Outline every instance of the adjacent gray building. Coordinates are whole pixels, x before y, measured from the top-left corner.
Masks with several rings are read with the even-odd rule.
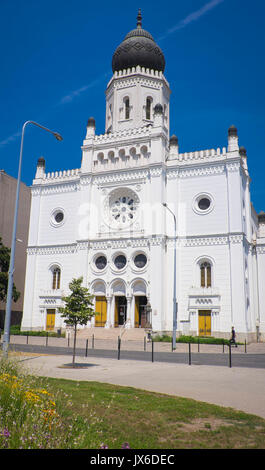
[[[21,321],[23,307],[25,274],[26,264],[26,253],[28,238],[29,221],[31,200],[31,189],[26,184],[21,183],[20,188],[19,207],[17,231],[17,240],[15,262],[14,282],[21,295],[18,301],[12,303],[12,313],[11,324],[19,324]],[[0,170],[0,236],[4,245],[10,248],[11,244],[16,193],[17,180],[13,177],[7,174],[4,170]],[[3,329],[4,325],[5,307],[5,303],[0,302],[0,328]]]

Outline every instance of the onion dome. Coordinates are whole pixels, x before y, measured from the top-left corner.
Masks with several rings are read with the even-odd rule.
[[[237,133],[237,128],[233,125],[229,127],[228,131],[228,135],[231,136],[235,136],[239,135]]]
[[[177,136],[173,134],[170,139],[170,146],[178,146],[178,138]]]
[[[137,19],[137,28],[128,33],[122,43],[118,46],[113,55],[112,62],[112,68],[113,72],[139,66],[155,70],[164,72],[165,66],[165,59],[163,53],[159,47],[155,42],[151,34],[142,28],[142,20],[141,11],[139,9]]]
[[[239,149],[239,152],[240,156],[246,156],[247,153],[245,147],[241,146]]]
[[[37,166],[45,167],[45,159],[42,157],[41,157],[38,159]]]
[[[91,116],[88,120],[87,125],[87,127],[95,127],[95,119],[92,117]]]

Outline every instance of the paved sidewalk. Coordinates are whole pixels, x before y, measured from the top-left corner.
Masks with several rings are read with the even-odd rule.
[[[264,369],[235,368],[178,364],[126,360],[118,361],[114,359],[92,357],[84,358],[76,357],[76,364],[80,364],[84,367],[70,368],[66,366],[71,364],[72,356],[58,356],[26,354],[22,353],[19,357],[26,368],[37,375],[77,380],[94,381],[132,387],[172,395],[184,397],[232,408],[260,416],[265,418],[265,376]]]
[[[43,336],[30,336],[10,335],[10,344],[25,344],[36,345],[41,345],[46,346],[47,338]],[[199,347],[200,353],[204,353],[223,354],[223,345],[218,345],[196,344],[191,344],[191,352],[197,352]],[[144,351],[144,341],[121,340],[121,350],[136,351]],[[118,344],[116,340],[96,339],[94,341],[94,349],[108,349],[117,350]],[[247,350],[247,353],[260,354],[265,354],[265,343],[251,343],[246,346]],[[64,338],[48,337],[48,346],[64,347],[68,347],[68,340]],[[154,350],[157,352],[171,352],[172,348],[171,343],[161,342],[154,342]],[[176,352],[183,352],[188,353],[188,343],[176,343]],[[245,345],[241,344],[237,348],[233,347],[233,354],[245,353]],[[76,348],[86,348],[86,339],[77,339]],[[147,341],[146,344],[146,351],[151,351],[152,343]],[[92,348],[92,337],[88,339],[88,348]],[[72,348],[73,344],[73,339],[70,340],[69,347]],[[228,349],[228,346],[224,346],[226,353]]]

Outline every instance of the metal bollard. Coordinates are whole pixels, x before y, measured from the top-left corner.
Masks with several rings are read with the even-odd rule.
[[[198,338],[198,352],[200,352],[200,348],[199,337]]]
[[[94,333],[92,336],[92,349],[94,349]]]
[[[232,365],[231,350],[231,343],[229,343],[229,366],[231,369]]]
[[[144,338],[144,351],[146,351],[146,335]]]
[[[47,331],[46,338],[46,348],[48,345],[48,333]]]
[[[245,353],[247,353],[247,347],[246,338],[245,341]]]
[[[121,341],[120,337],[118,337],[118,360],[120,360],[120,349]]]
[[[189,341],[189,365],[191,365],[191,345]]]
[[[28,339],[29,335],[27,333],[26,338],[26,343],[28,346]]]
[[[152,338],[152,362],[154,362],[154,342]]]
[[[86,350],[85,357],[87,357],[88,353],[88,338],[86,341]]]
[[[223,347],[223,354],[224,352],[224,340],[222,341]]]

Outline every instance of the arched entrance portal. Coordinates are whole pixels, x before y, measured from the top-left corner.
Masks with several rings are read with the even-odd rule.
[[[127,298],[124,296],[115,296],[115,327],[118,326],[122,326],[127,320]]]
[[[124,325],[124,324],[127,320],[127,305],[126,290],[126,286],[123,280],[116,280],[113,285],[113,293],[115,305],[114,320],[114,326],[117,327]]]
[[[106,293],[105,295],[106,290],[104,282],[100,281],[98,281],[94,284],[93,289],[95,297],[95,326],[98,327],[104,327],[106,323],[107,319],[107,304]]]
[[[135,310],[134,315],[134,327],[137,328],[145,328],[147,325],[146,304],[147,306],[146,287],[145,282],[141,280],[136,280],[133,285],[132,288],[134,299]]]
[[[147,302],[147,297],[145,296],[135,296],[135,328],[145,328],[147,324],[146,306]]]

